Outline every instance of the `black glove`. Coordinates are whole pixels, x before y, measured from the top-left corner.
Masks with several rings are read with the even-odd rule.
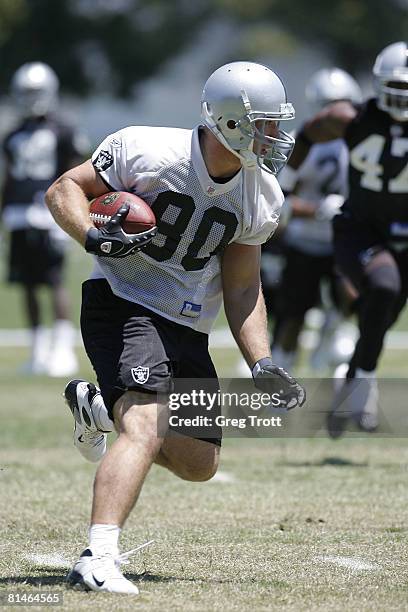
[[[302,406],[306,399],[306,393],[304,388],[282,368],[274,364],[270,356],[257,361],[252,370],[252,374],[255,386],[259,389],[271,395],[278,394],[280,398],[281,402],[278,407],[284,408],[290,410],[298,406]]]
[[[122,224],[129,211],[129,204],[123,204],[119,209],[103,227],[98,229],[94,227],[88,230],[85,246],[85,250],[90,253],[103,257],[109,257],[120,258],[125,257],[134,253],[150,242],[157,232],[157,226],[143,232],[136,234],[128,234],[123,231]]]

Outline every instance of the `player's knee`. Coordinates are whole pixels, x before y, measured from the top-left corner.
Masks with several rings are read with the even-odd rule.
[[[401,280],[399,272],[396,266],[379,266],[379,267],[371,271],[367,278],[367,285],[370,292],[378,297],[383,301],[389,301],[395,299],[399,294],[401,290]]]
[[[149,439],[158,437],[159,410],[162,409],[157,406],[153,395],[130,391],[125,393],[122,397],[118,399],[114,406],[115,425],[119,433],[122,437],[126,437],[130,440],[137,441],[141,438]]]
[[[203,455],[199,460],[192,462],[183,462],[183,464],[178,466],[178,474],[182,479],[195,482],[202,482],[210,480],[214,476],[217,471],[219,462],[219,448],[214,446],[214,452],[209,452],[207,456],[203,457]]]
[[[218,461],[203,465],[191,467],[187,467],[183,470],[183,474],[180,476],[185,480],[196,482],[204,482],[209,480],[216,474],[218,466]]]

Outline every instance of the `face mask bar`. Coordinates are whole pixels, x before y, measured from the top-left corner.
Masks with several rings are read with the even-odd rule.
[[[279,120],[288,120],[294,118],[294,110],[292,105],[289,103],[281,106],[287,107],[286,112],[276,113],[269,113],[251,112],[236,123],[236,127],[246,136],[252,139],[254,144],[258,148],[257,159],[257,163],[260,168],[271,174],[277,175],[287,162],[293,149],[295,143],[295,139],[285,131],[278,129],[277,136],[272,136],[265,133],[269,122],[274,122],[278,128]]]
[[[286,164],[293,150],[295,139],[289,134],[279,129],[279,138],[273,139],[278,143],[273,146],[263,155],[257,155],[257,164],[271,174],[277,175]]]
[[[401,81],[401,84],[405,84],[406,88],[392,87],[389,79],[386,81],[382,81],[379,87],[378,102],[378,106],[383,110],[390,114],[394,118],[403,121],[408,121],[408,81]],[[391,82],[395,84],[395,80]]]
[[[52,94],[41,90],[31,89],[27,89],[27,90],[16,93],[14,97],[22,115],[27,117],[34,116],[32,117],[45,115],[52,110],[53,110],[56,105],[56,97]]]

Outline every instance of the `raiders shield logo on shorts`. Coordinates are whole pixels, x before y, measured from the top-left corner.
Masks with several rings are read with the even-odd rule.
[[[131,368],[131,372],[133,380],[138,384],[142,384],[146,383],[149,377],[149,367],[145,367],[139,366],[135,368]]]

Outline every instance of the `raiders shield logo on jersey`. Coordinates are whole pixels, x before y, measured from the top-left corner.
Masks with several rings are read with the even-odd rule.
[[[113,163],[113,157],[109,152],[105,150],[101,150],[96,158],[93,163],[94,167],[99,172],[107,170]]]
[[[146,383],[149,377],[149,367],[145,367],[139,366],[135,368],[131,368],[131,372],[133,380],[138,384],[142,384]]]

